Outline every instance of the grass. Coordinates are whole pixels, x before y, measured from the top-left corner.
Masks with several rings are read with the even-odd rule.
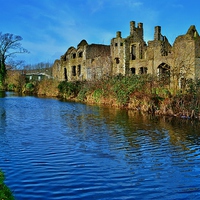
[[[0,171],[0,200],[14,200],[14,197],[12,193],[8,187],[4,184],[5,177],[2,171]]]

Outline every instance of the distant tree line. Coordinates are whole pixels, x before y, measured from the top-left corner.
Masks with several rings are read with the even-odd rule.
[[[28,64],[23,66],[23,69],[26,70],[33,70],[42,69],[51,68],[53,64],[49,62],[39,62],[41,63],[32,64]]]

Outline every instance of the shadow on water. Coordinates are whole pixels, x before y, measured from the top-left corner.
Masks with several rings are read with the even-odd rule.
[[[0,91],[0,98],[4,98],[6,96],[6,92],[4,91]]]

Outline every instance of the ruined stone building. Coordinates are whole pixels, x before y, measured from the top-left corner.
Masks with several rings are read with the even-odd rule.
[[[135,21],[130,21],[130,35],[123,39],[120,31],[116,32],[116,37],[112,39],[110,45],[92,44],[88,44],[86,40],[82,40],[77,46],[77,48],[71,46],[59,60],[56,60],[53,66],[53,77],[59,80],[66,80],[70,81],[81,80],[90,80],[100,78],[104,76],[116,75],[120,74],[124,75],[139,74],[151,74],[161,78],[165,76],[170,77],[168,81],[173,81],[180,85],[182,81],[187,78],[200,78],[200,37],[194,25],[189,28],[186,34],[177,37],[173,45],[169,44],[167,37],[162,35],[160,26],[156,26],[154,32],[154,39],[151,41],[145,42],[143,36],[143,23],[138,23],[136,27]]]

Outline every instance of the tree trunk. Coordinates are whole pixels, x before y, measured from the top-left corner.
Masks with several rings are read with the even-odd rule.
[[[5,84],[6,70],[6,66],[4,60],[1,60],[0,65],[0,89],[4,89]]]

